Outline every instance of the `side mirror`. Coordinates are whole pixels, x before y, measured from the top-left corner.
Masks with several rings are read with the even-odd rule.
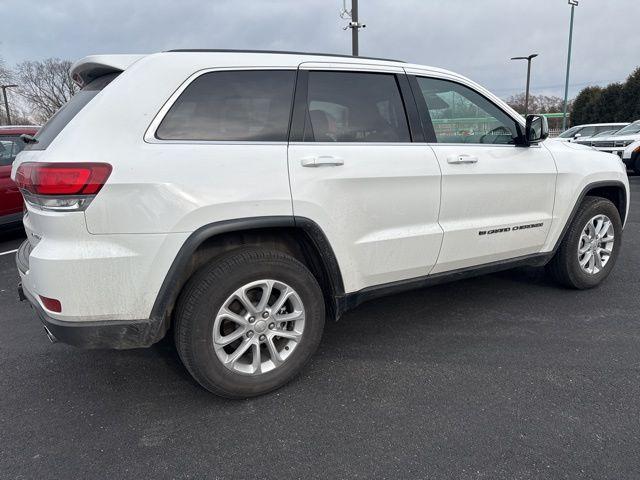
[[[526,140],[528,145],[535,144],[545,140],[549,135],[549,130],[547,118],[541,115],[527,115],[526,120]]]
[[[576,133],[573,138],[576,140],[580,138],[581,137],[583,136],[579,133]]]

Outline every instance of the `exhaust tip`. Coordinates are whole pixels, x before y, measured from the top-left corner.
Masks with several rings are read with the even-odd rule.
[[[51,343],[57,343],[58,341],[57,339],[52,333],[46,326],[43,326],[44,329],[47,336]]]

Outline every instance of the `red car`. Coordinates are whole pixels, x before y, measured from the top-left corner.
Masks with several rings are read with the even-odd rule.
[[[5,126],[0,128],[0,227],[20,222],[22,220],[23,200],[21,195],[17,187],[10,177],[12,164],[17,154],[24,148],[25,144],[19,136],[23,134],[33,135],[37,132],[39,127],[35,126]]]

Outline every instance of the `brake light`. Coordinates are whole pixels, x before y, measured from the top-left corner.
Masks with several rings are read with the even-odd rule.
[[[89,204],[91,200],[102,188],[111,174],[112,169],[111,165],[104,163],[41,163],[27,162],[20,165],[17,170],[15,180],[27,202],[50,210],[82,210]]]
[[[103,163],[69,163],[57,164],[28,162],[20,165],[16,173],[16,182],[20,188],[30,193],[37,195],[95,195],[102,187],[108,178],[112,170],[111,165]]]

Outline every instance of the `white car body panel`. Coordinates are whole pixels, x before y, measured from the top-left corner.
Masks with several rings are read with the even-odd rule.
[[[346,292],[352,292],[374,285],[427,275],[435,264],[442,239],[442,230],[438,223],[438,213],[440,202],[440,170],[434,154],[428,147],[418,144],[352,144],[298,143],[289,146],[289,164],[294,214],[314,220],[323,230],[330,242],[341,267]],[[307,168],[301,165],[301,159],[326,155],[338,157],[344,161],[343,166]]]
[[[603,182],[618,182],[626,187],[627,199],[629,195],[629,185],[625,166],[616,155],[599,153],[591,148],[574,143],[544,142],[544,145],[554,157],[558,172],[555,203],[552,226],[542,251],[551,252],[559,239],[579,196],[588,185]],[[629,208],[629,202],[627,202],[627,213]]]
[[[442,170],[442,204],[439,221],[444,231],[443,245],[434,273],[436,273],[538,253],[546,240],[551,224],[556,186],[556,167],[553,158],[546,149],[539,146],[524,148],[508,145],[448,145],[432,144]],[[450,164],[447,158],[459,155],[477,157],[477,163],[465,164]],[[490,231],[510,227],[511,231],[492,234]],[[481,235],[481,231],[489,233]]]

